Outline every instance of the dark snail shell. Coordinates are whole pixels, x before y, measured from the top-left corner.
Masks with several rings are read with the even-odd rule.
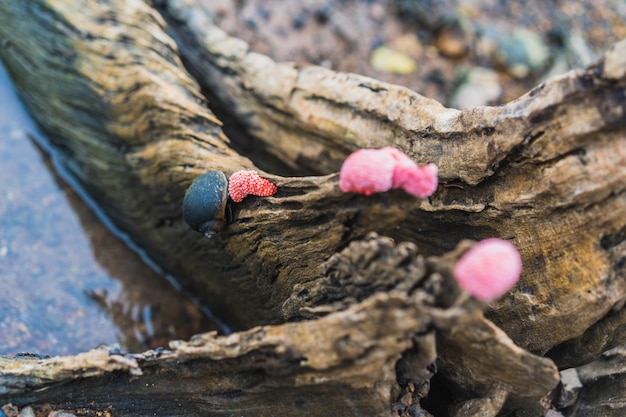
[[[184,219],[191,228],[200,232],[208,237],[212,236],[215,232],[223,229],[226,224],[226,210],[228,186],[228,182],[226,177],[221,171],[213,170],[201,175],[195,179],[188,189],[184,197],[182,210]]]

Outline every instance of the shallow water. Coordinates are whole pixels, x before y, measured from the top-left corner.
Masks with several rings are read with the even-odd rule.
[[[209,311],[175,289],[164,275],[156,272],[105,227],[94,213],[52,167],[51,160],[38,144],[45,146],[45,142],[19,101],[4,69],[0,66],[0,212],[0,355],[27,352],[48,355],[74,354],[105,344],[117,344],[131,352],[164,346],[172,339],[187,339],[194,334],[218,328]]]

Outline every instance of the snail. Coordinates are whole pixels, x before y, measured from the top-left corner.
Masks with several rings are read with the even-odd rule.
[[[218,231],[223,230],[226,224],[226,214],[228,182],[225,175],[221,171],[211,170],[201,175],[194,180],[188,189],[184,197],[182,211],[185,222],[193,229],[203,234],[207,237],[211,237]]]
[[[276,185],[261,176],[255,170],[244,170],[235,172],[228,181],[222,171],[212,170],[201,175],[194,180],[188,189],[183,200],[183,218],[191,228],[209,237],[224,229],[227,223],[228,203],[229,199],[238,204],[248,195],[265,196],[273,196],[277,190]]]

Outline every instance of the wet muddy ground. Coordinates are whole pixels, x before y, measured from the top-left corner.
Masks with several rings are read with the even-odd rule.
[[[168,280],[149,266],[119,238],[110,232],[79,196],[55,171],[50,158],[37,143],[36,138],[42,139],[18,100],[4,71],[0,68],[0,168],[0,293],[0,354],[35,353],[43,355],[59,355],[74,354],[94,348],[101,344],[119,344],[122,349],[135,352],[166,345],[171,339],[187,339],[194,334],[218,328],[207,311],[172,287]]]

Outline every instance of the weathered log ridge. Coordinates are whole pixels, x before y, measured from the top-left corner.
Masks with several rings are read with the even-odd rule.
[[[602,61],[585,70],[576,70],[541,86],[506,106],[473,108],[463,111],[443,108],[439,103],[402,88],[351,74],[339,74],[316,66],[299,70],[247,51],[245,43],[227,36],[201,13],[189,12],[189,1],[163,1],[176,25],[172,25],[185,58],[197,79],[224,102],[224,108],[234,113],[237,121],[286,163],[310,164],[308,168],[333,172],[347,152],[362,147],[397,146],[420,162],[437,162],[444,187],[434,196],[400,222],[402,229],[396,232],[372,224],[371,228],[404,240],[419,242],[422,250],[437,253],[450,248],[462,237],[478,239],[494,235],[512,239],[524,255],[525,275],[519,289],[492,307],[488,314],[520,344],[541,353],[588,328],[623,298],[625,282],[619,266],[623,255],[624,200],[625,172],[617,168],[625,160],[623,132],[626,121],[624,110],[625,43],[618,44]],[[602,227],[590,226],[603,217]],[[554,331],[544,334],[547,321]],[[266,74],[279,74],[269,83]]]
[[[302,407],[306,415],[329,415],[329,410],[347,410],[341,415],[388,415],[395,409],[408,413],[427,392],[430,363],[438,352],[441,375],[476,395],[499,392],[489,415],[497,414],[508,395],[513,405],[535,400],[556,385],[559,378],[551,361],[527,353],[548,354],[556,363],[574,367],[623,341],[623,311],[626,214],[625,129],[626,42],[619,43],[592,67],[567,74],[502,107],[451,110],[401,87],[313,67],[299,70],[247,51],[246,45],[215,28],[194,2],[160,1],[162,16],[140,0],[0,2],[0,54],[31,112],[63,157],[67,167],[118,226],[229,322],[240,328],[306,318],[312,320],[254,329],[222,338],[203,336],[189,344],[176,343],[160,356],[148,354],[127,358],[97,353],[69,374],[60,372],[57,359],[39,362],[37,371],[22,360],[5,359],[0,376],[5,387],[0,400],[54,404],[72,409],[113,407],[121,415],[148,415],[184,397],[175,414],[226,415],[249,412],[259,415],[293,415]],[[399,191],[367,198],[339,192],[336,174],[317,177],[283,177],[268,175],[280,188],[275,198],[249,199],[233,207],[233,222],[211,241],[188,229],[181,219],[180,206],[185,189],[196,176],[211,168],[228,173],[254,164],[231,149],[217,119],[207,108],[199,86],[182,65],[180,54],[200,84],[225,107],[258,146],[294,171],[331,174],[349,151],[361,147],[397,146],[420,162],[434,161],[440,166],[441,188],[429,201],[416,201]],[[479,239],[494,236],[510,239],[519,248],[525,264],[521,283],[506,297],[490,306],[486,313],[520,348],[480,314],[481,306],[471,302],[455,305],[460,296],[448,271],[464,246],[444,256],[464,238]],[[147,384],[163,384],[163,375],[177,376],[176,391],[146,389]],[[139,367],[144,375],[127,376],[112,371]],[[372,231],[392,237],[405,245],[366,235]],[[452,412],[467,416],[473,402]],[[580,349],[595,334],[592,352]],[[370,253],[371,264],[359,265],[359,257]],[[144,410],[129,407],[141,399]],[[414,345],[396,367],[399,356]]]
[[[344,415],[389,415],[391,389],[395,384],[394,366],[398,353],[410,347],[415,332],[425,332],[431,320],[406,294],[377,294],[359,306],[315,321],[254,329],[216,339],[212,334],[202,335],[189,342],[175,342],[172,349],[159,354],[152,352],[126,357],[98,350],[79,355],[74,359],[23,360],[18,371],[6,367],[13,365],[8,361],[1,362],[4,372],[25,377],[17,380],[32,391],[56,381],[66,383],[35,395],[41,401],[58,405],[63,397],[72,396],[72,408],[94,408],[93,402],[104,409],[111,405],[114,415],[151,415],[157,410],[164,415],[238,415],[247,413],[260,416],[305,414],[313,416]],[[2,394],[13,394],[13,401],[19,398],[25,386],[15,386],[4,377]],[[350,369],[341,380],[337,379],[336,367]],[[108,374],[119,370],[129,371],[112,379]],[[377,374],[377,386],[368,374]],[[331,328],[333,337],[323,337]],[[357,336],[355,328],[362,330]]]
[[[520,401],[535,401],[556,385],[559,375],[550,360],[533,355],[513,344],[503,332],[483,318],[479,302],[459,297],[460,293],[450,272],[457,259],[471,244],[466,242],[444,258],[424,258],[416,255],[416,247],[409,243],[396,246],[391,239],[370,235],[364,242],[355,242],[334,257],[328,266],[335,269],[334,280],[348,280],[353,275],[362,278],[368,284],[351,293],[357,300],[373,290],[369,287],[386,288],[345,309],[329,306],[332,313],[315,320],[256,328],[221,337],[211,334],[199,335],[189,342],[173,341],[169,350],[130,355],[105,348],[70,357],[45,359],[29,358],[0,358],[0,398],[19,403],[35,403],[39,407],[68,408],[78,413],[101,409],[111,410],[114,415],[149,415],[156,411],[178,415],[231,415],[248,412],[259,416],[304,414],[314,416],[341,415],[367,416],[408,415],[422,410],[419,401],[427,393],[437,355],[435,328],[447,349],[472,351],[463,355],[463,368],[453,365],[455,360],[439,363],[445,369],[452,365],[451,379],[476,392],[497,393],[502,400],[490,414],[484,407],[479,415],[495,415],[508,395]],[[413,271],[414,283],[398,282],[395,288],[375,277],[380,269],[373,266],[363,268],[359,258],[374,259],[383,258],[385,263],[400,265],[402,270]]]

